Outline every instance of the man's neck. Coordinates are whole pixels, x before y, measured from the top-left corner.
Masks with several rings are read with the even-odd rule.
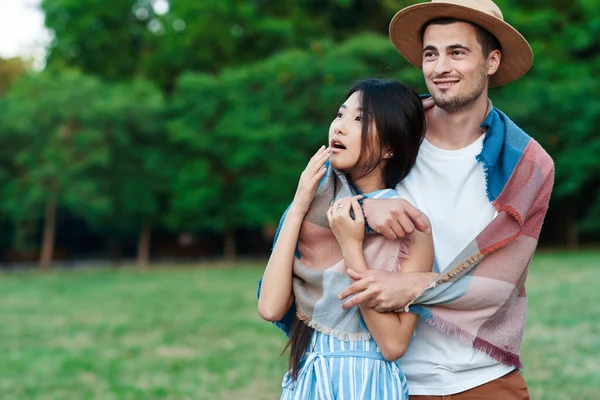
[[[431,109],[428,113],[428,125],[426,134],[426,138],[430,143],[436,147],[447,150],[456,150],[464,148],[475,142],[483,133],[480,126],[485,119],[489,111],[488,109],[489,101],[485,93],[467,109],[461,110],[454,112],[448,112],[436,106]]]

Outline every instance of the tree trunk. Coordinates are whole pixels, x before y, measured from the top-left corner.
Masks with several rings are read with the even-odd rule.
[[[150,253],[151,235],[151,225],[148,223],[144,223],[141,228],[138,242],[137,259],[137,265],[140,270],[148,270],[149,268]]]
[[[226,261],[230,262],[234,262],[236,259],[236,252],[235,233],[235,229],[232,227],[228,227],[225,232],[224,243],[224,257]]]
[[[49,271],[51,268],[54,249],[57,202],[57,198],[56,194],[51,194],[48,198],[46,202],[42,244],[42,249],[40,255],[40,269],[43,271]]]
[[[577,212],[576,208],[577,206],[575,199],[571,197],[567,201],[567,206],[565,211],[566,225],[566,234],[567,248],[570,250],[579,250],[579,238],[577,224]]]

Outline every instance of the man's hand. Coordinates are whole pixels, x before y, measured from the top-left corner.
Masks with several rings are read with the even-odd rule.
[[[400,273],[378,270],[371,270],[364,272],[358,272],[351,270],[347,270],[348,275],[357,281],[340,293],[338,297],[342,300],[352,295],[356,295],[342,304],[344,309],[349,309],[360,304],[364,304],[373,309],[379,312],[385,312],[396,311],[403,308],[424,290],[437,275],[436,273],[428,272],[416,272]]]
[[[434,107],[435,103],[434,102],[433,97],[429,96],[421,99],[424,110],[426,111],[431,108]]]
[[[393,240],[404,237],[414,232],[416,229],[422,232],[429,233],[431,232],[430,222],[427,216],[404,199],[366,199],[363,203],[363,208],[367,223],[374,231],[383,235],[388,239]]]

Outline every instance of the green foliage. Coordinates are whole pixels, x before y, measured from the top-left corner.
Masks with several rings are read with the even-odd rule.
[[[222,230],[230,226],[259,226],[277,221],[285,207],[292,198],[299,174],[312,154],[322,144],[326,144],[329,126],[350,82],[366,76],[383,75],[398,58],[384,37],[367,35],[355,38],[341,45],[326,42],[314,43],[310,50],[284,52],[265,61],[239,68],[224,70],[218,77],[199,74],[188,74],[182,77],[173,96],[171,114],[176,116],[169,124],[169,133],[174,142],[187,150],[174,180],[171,219],[173,226],[191,225],[209,227]],[[414,81],[418,74],[400,73]]]
[[[313,41],[328,38],[342,40],[361,32],[371,31],[386,34],[387,23],[396,10],[411,2],[391,0],[382,1],[362,0],[295,0],[242,2],[235,0],[203,1],[169,1],[169,6],[165,13],[157,13],[150,0],[112,0],[109,8],[103,1],[82,2],[75,0],[43,0],[40,4],[46,16],[45,25],[54,32],[54,39],[50,47],[48,63],[51,67],[70,67],[111,80],[125,80],[141,75],[157,84],[169,94],[180,74],[191,70],[218,74],[222,68],[246,64],[292,48],[307,48]]]
[[[45,23],[47,28],[53,31],[54,37],[49,49],[47,64],[53,67],[70,67],[111,80],[130,79],[144,70],[143,59],[145,54],[154,50],[154,36],[147,26],[149,21],[155,16],[149,1],[123,0],[110,1],[110,5],[103,1],[94,1],[82,2],[75,0],[41,0],[41,7],[45,15]]]
[[[0,187],[0,211],[6,213],[17,226],[29,226],[42,216],[44,203],[57,198],[58,204],[66,204],[67,197],[102,207],[93,196],[89,186],[79,179],[89,168],[107,162],[104,153],[96,151],[102,140],[93,121],[90,104],[102,87],[102,83],[97,79],[70,72],[57,75],[47,73],[33,74],[20,80],[2,100],[2,121],[0,131],[0,143],[3,153],[5,180]],[[16,246],[22,248],[32,247],[31,239],[17,235],[23,239]]]
[[[96,186],[96,199],[108,207],[95,209],[92,204],[80,205],[78,211],[97,226],[126,229],[139,226],[144,221],[157,222],[161,207],[160,200],[164,193],[169,173],[167,140],[162,129],[164,107],[162,95],[153,85],[143,81],[134,81],[129,83],[107,86],[95,97],[90,110],[95,119],[95,128],[102,139],[102,144],[95,150],[105,155],[106,163],[97,165],[89,170],[85,177],[87,184]]]

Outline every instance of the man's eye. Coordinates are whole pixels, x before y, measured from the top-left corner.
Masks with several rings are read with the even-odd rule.
[[[424,58],[430,58],[434,56],[434,53],[430,52],[426,52],[425,54],[424,52]]]
[[[453,55],[457,56],[466,54],[463,52],[465,51],[456,50],[454,52],[453,50]]]

